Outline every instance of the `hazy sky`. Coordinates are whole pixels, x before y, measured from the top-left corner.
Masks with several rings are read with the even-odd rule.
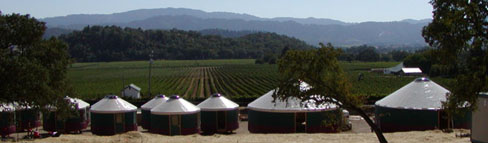
[[[225,12],[244,13],[266,18],[279,17],[290,17],[305,18],[309,17],[322,18],[329,18],[349,22],[380,21],[394,21],[406,19],[419,19],[432,18],[432,7],[429,3],[429,0],[75,0],[0,0],[0,10],[3,13],[13,13],[30,14],[36,18],[40,18],[58,16],[63,16],[71,14],[108,14],[139,9],[164,8],[168,7],[197,9],[209,12]]]

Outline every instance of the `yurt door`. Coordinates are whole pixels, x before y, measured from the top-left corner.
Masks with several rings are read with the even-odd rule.
[[[180,121],[181,123],[180,116],[178,115],[174,115],[170,116],[171,125],[170,123],[171,128],[170,129],[171,135],[178,135],[182,134],[180,132]]]
[[[305,132],[306,130],[306,113],[296,113],[295,124],[296,132]]]
[[[124,120],[123,120],[124,118],[123,113],[118,113],[120,114],[116,114],[115,117],[115,129],[116,133],[119,133],[124,132]]]
[[[226,113],[223,111],[218,111],[217,114],[217,125],[219,130],[224,129],[225,129],[226,119]]]
[[[440,129],[444,129],[449,128],[449,121],[448,116],[446,112],[441,110],[441,111],[438,112],[438,125],[439,123],[438,128]]]

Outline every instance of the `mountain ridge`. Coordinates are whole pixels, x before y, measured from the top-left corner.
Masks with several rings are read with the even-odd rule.
[[[322,18],[293,18],[289,17],[261,18],[253,15],[224,12],[206,12],[201,10],[197,10],[182,8],[161,8],[157,9],[142,9],[110,14],[80,14],[46,18],[40,20],[46,22],[49,28],[58,28],[79,30],[88,25],[114,25],[126,27],[149,29],[173,29],[192,30],[199,31],[207,29],[219,29],[235,31],[255,31],[272,32],[298,38],[305,41],[310,44],[316,45],[320,42],[326,43],[330,42],[336,45],[360,45],[364,44],[377,45],[427,45],[421,36],[421,30],[431,19],[424,19],[420,20],[406,19],[401,21],[348,23],[337,20]]]

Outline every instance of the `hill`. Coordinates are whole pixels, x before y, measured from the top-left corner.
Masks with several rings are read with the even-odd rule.
[[[303,40],[310,44],[315,45],[321,42],[325,43],[330,42],[338,46],[360,45],[365,44],[378,46],[387,45],[411,45],[415,46],[422,45],[426,45],[421,35],[421,29],[430,21],[429,19],[419,20],[415,20],[409,19],[396,22],[376,22],[348,23],[331,19],[309,18],[289,18],[285,17],[277,18],[262,18],[246,14],[241,14],[222,12],[206,12],[198,10],[175,8],[163,8],[159,9],[146,9],[110,14],[92,14],[90,15],[82,14],[40,19],[45,22],[49,28],[55,28],[74,29],[79,30],[88,25],[114,25],[126,27],[149,29],[171,29],[175,28],[185,30],[191,30],[198,31],[208,29],[219,29],[235,31],[253,31],[274,32],[278,34],[282,34]]]
[[[287,47],[291,49],[307,49],[312,47],[304,42],[294,38],[274,33],[264,33],[260,32],[234,38],[228,38],[212,35],[203,35],[195,31],[185,31],[173,29],[171,30],[147,30],[128,28],[122,28],[115,26],[89,26],[80,31],[75,31],[71,33],[59,36],[60,39],[66,42],[69,46],[69,53],[76,61],[83,62],[114,61],[149,60],[149,54],[153,51],[154,59],[184,59],[188,60],[203,59],[237,59],[258,58],[262,57],[266,54],[277,55],[281,54],[283,48]]]

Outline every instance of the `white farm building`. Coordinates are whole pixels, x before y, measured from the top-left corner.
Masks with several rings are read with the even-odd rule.
[[[127,97],[136,98],[136,99],[141,98],[140,92],[141,90],[141,88],[133,84],[129,84],[129,85],[123,88],[121,92],[121,94],[123,97]]]

